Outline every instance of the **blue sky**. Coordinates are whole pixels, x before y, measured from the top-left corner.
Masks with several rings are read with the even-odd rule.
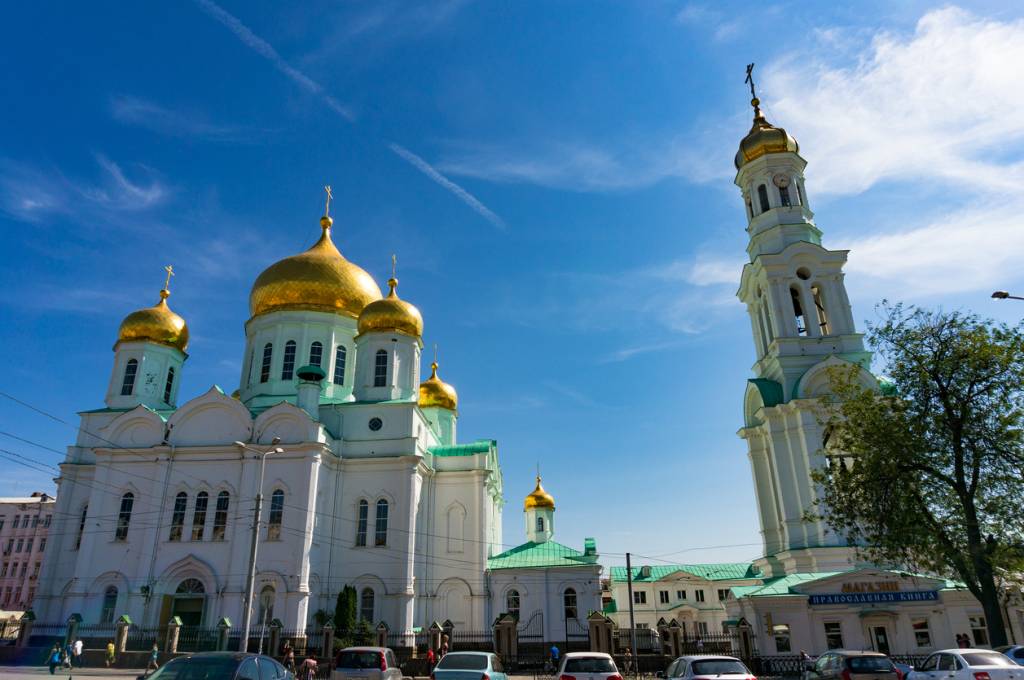
[[[193,334],[180,397],[196,396],[215,383],[230,391],[237,387],[249,287],[263,267],[314,242],[326,183],[334,187],[335,240],[344,254],[385,282],[392,252],[398,255],[401,294],[423,310],[426,343],[440,345],[442,375],[460,390],[460,438],[498,438],[506,487],[505,543],[522,540],[521,504],[537,463],[558,503],[558,540],[574,545],[593,535],[611,565],[627,550],[668,560],[708,561],[754,558],[760,545],[745,446],[735,435],[754,349],[745,312],[734,296],[745,253],[744,211],[732,178],[734,149],[751,124],[743,66],[755,61],[765,112],[799,140],[807,166],[808,195],[828,247],[851,249],[847,283],[857,320],[868,320],[882,297],[1017,320],[1024,308],[988,299],[994,288],[1022,291],[1024,99],[1015,66],[1024,63],[1024,20],[1007,4],[856,3],[516,2],[200,2],[21,4],[9,8],[0,31],[0,63],[6,80],[0,143],[0,299],[3,391],[72,424],[77,411],[102,406],[118,322],[131,310],[154,303],[168,262],[176,268],[170,304],[187,319]],[[16,437],[63,451],[75,430],[7,399],[0,399],[0,448],[51,466],[60,456]],[[6,461],[0,496],[54,488],[48,475]]]

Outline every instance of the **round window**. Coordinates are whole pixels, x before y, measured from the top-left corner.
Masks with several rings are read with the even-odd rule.
[[[368,421],[368,426],[371,431],[378,431],[383,427],[383,422],[381,418],[377,417],[373,417]]]

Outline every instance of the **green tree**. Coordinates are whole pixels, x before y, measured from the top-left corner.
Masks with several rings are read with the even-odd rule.
[[[357,596],[354,587],[346,585],[338,594],[335,607],[334,622],[335,630],[340,631],[350,632],[354,630],[356,622],[356,612]]]
[[[1024,494],[1022,431],[1024,378],[1024,324],[1009,326],[959,312],[936,312],[882,302],[882,321],[869,327],[869,343],[882,361],[890,382],[882,395],[859,380],[860,369],[836,369],[831,376],[834,396],[826,398],[826,466],[814,474],[823,491],[816,512],[872,561],[952,576],[962,581],[983,606],[992,646],[1006,644],[1007,637],[1000,604],[1001,577],[1014,569],[1024,542],[1024,516],[1019,507]]]

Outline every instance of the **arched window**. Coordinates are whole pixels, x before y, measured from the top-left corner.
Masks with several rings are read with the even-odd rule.
[[[168,370],[165,384],[163,401],[168,404],[170,404],[171,398],[175,375],[175,371],[172,365]]]
[[[311,344],[310,348],[309,363],[314,366],[321,367],[322,361],[322,353],[323,347],[321,342],[317,341]]]
[[[176,590],[176,594],[183,595],[197,595],[205,593],[205,588],[202,582],[195,578],[187,578],[180,583]]]
[[[388,501],[384,499],[379,499],[376,505],[375,530],[375,546],[382,546],[386,545],[387,539],[388,522],[389,506]]]
[[[122,496],[115,535],[115,540],[119,541],[123,541],[127,540],[128,531],[134,500],[134,495],[129,491]]]
[[[537,516],[536,521],[536,530],[539,532],[545,532],[545,522],[543,516]]]
[[[138,367],[138,361],[135,359],[129,359],[126,365],[124,373],[121,394],[123,396],[127,396],[132,395]]]
[[[770,207],[766,185],[762,184],[759,185],[757,190],[760,207],[762,213],[770,209]]]
[[[226,528],[230,499],[230,494],[226,491],[221,491],[218,495],[216,505],[214,523],[212,531],[212,541],[221,541],[225,540]]]
[[[100,619],[100,623],[109,624],[113,623],[117,604],[118,590],[116,586],[111,585],[105,589],[101,608]]]
[[[182,537],[183,527],[187,505],[187,494],[184,492],[180,492],[176,495],[173,508],[169,538],[168,541],[180,541]]]
[[[380,387],[386,386],[387,382],[388,356],[386,351],[382,349],[377,351],[375,357],[374,380],[374,387]]]
[[[826,313],[823,294],[820,285],[813,285],[811,288],[812,296],[817,315],[818,323],[821,335],[826,336],[831,334],[830,324]]]
[[[209,497],[207,492],[201,491],[196,497],[193,519],[193,523],[191,541],[201,541],[203,538]]]
[[[259,594],[259,608],[257,621],[259,626],[268,626],[273,619],[273,611],[275,595],[275,591],[272,585],[266,585],[261,590]]]
[[[264,345],[260,377],[260,382],[265,383],[269,381],[271,367],[272,351],[272,343],[268,343]]]
[[[272,492],[268,524],[267,540],[280,540],[280,535],[283,516],[284,493],[281,489],[277,489]]]
[[[293,339],[286,342],[284,351],[281,378],[283,380],[292,380],[294,375],[295,360],[296,352],[296,343]]]
[[[75,550],[79,549],[81,545],[83,535],[87,517],[88,510],[88,506],[86,503],[83,507],[75,543]]]
[[[800,336],[806,337],[808,333],[805,315],[802,305],[800,291],[796,286],[792,286],[790,290],[797,333]]]
[[[375,594],[371,588],[364,588],[361,593],[360,597],[359,620],[372,623],[374,616]]]
[[[360,500],[358,504],[357,535],[356,533],[356,546],[366,546],[367,539],[368,511],[368,502],[365,500]]]
[[[791,206],[791,200],[789,191],[788,187],[779,187],[780,197],[781,201],[781,205],[786,206]]]
[[[801,186],[798,181],[796,185],[798,197],[801,205],[805,205],[806,202],[804,198],[803,192]]]
[[[572,588],[567,588],[564,592],[563,600],[564,604],[564,616],[566,620],[577,618],[577,596],[576,591]]]
[[[506,612],[518,619],[520,610],[520,596],[519,591],[512,589],[506,595]]]
[[[345,376],[347,352],[346,349],[343,345],[339,345],[336,350],[335,364],[333,378],[334,384],[341,385],[344,383]]]
[[[464,540],[466,511],[460,504],[454,504],[447,510],[447,552],[452,553],[462,553],[464,549]]]

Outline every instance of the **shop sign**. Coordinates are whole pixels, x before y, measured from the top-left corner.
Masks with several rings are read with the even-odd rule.
[[[809,605],[868,604],[877,603],[921,602],[938,600],[938,591],[882,591],[878,592],[847,592],[827,594],[813,594],[809,596]]]

